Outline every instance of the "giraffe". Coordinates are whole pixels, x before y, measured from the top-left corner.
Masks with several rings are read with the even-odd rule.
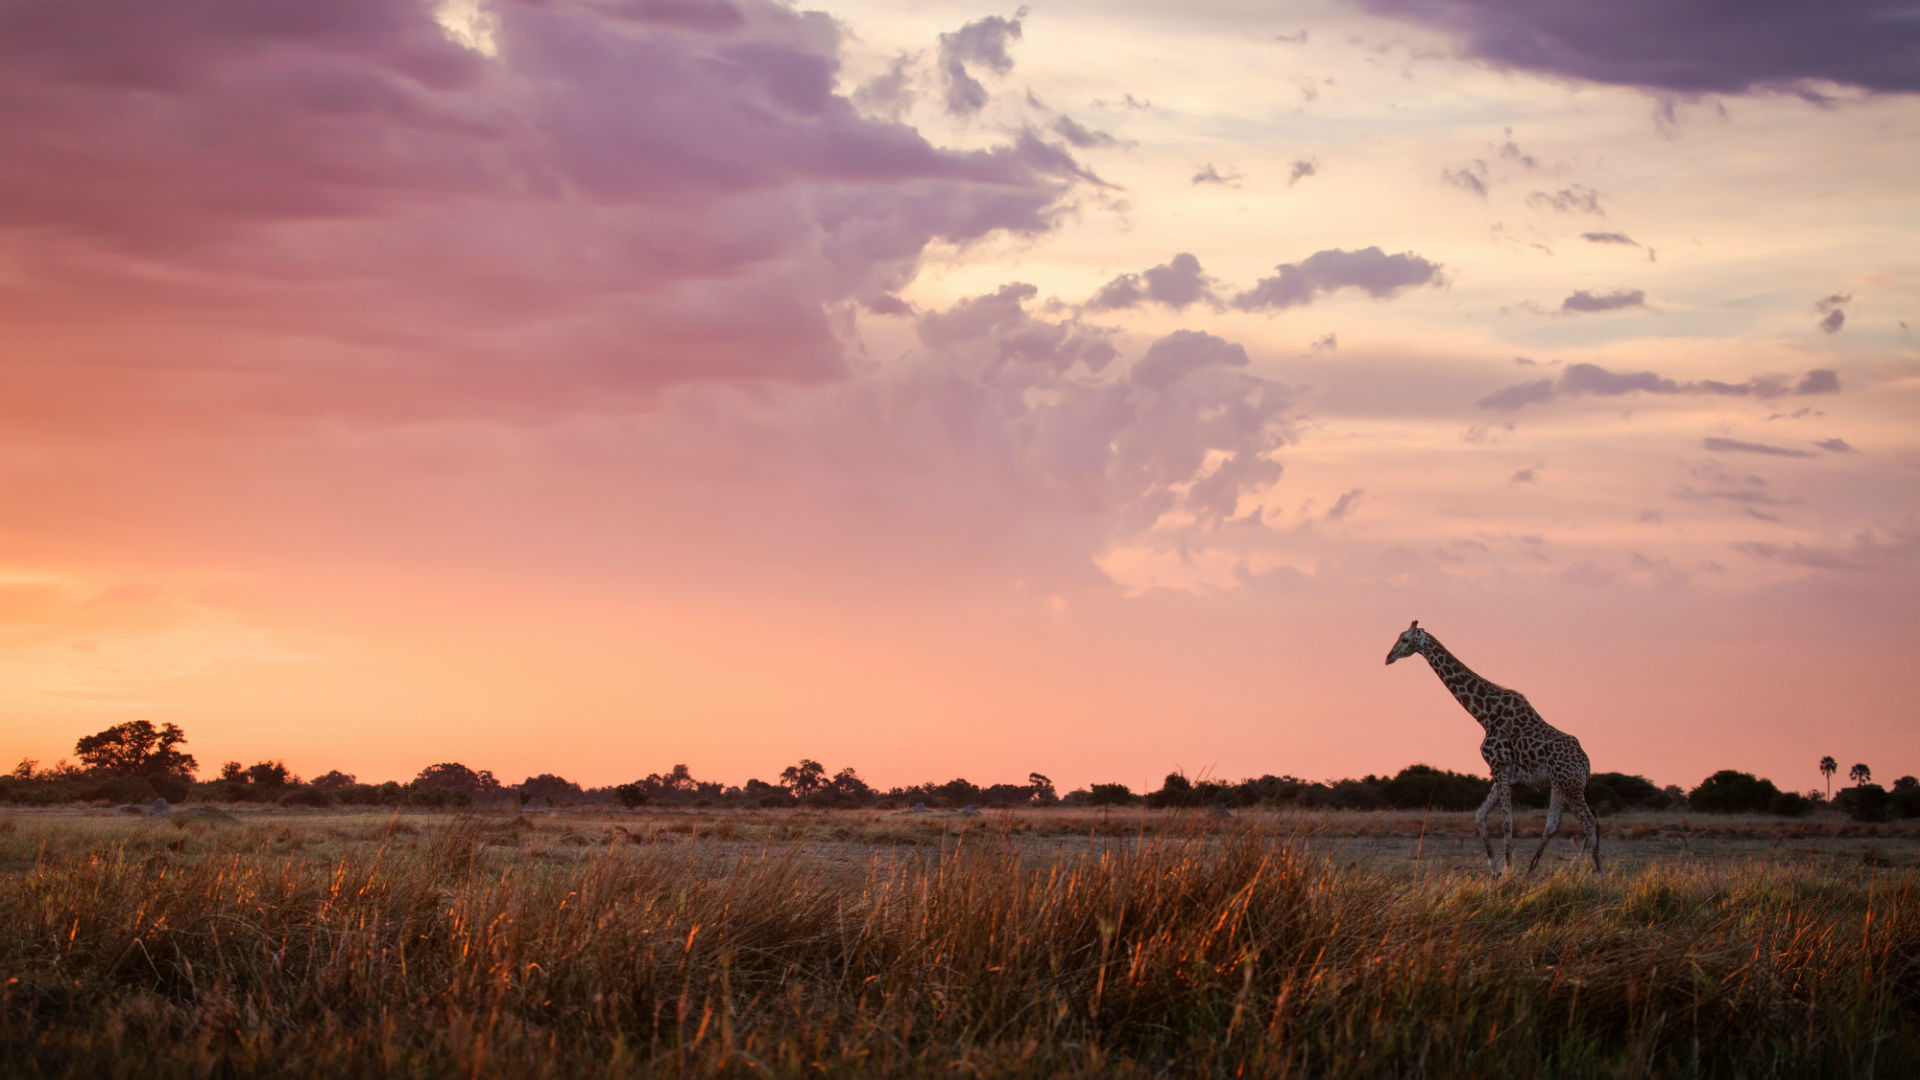
[[[1498,686],[1470,670],[1414,620],[1409,629],[1401,634],[1387,656],[1386,664],[1417,653],[1426,657],[1433,671],[1459,702],[1487,731],[1480,750],[1492,773],[1493,787],[1474,818],[1494,877],[1502,876],[1501,864],[1495,860],[1487,824],[1488,813],[1498,803],[1504,819],[1503,853],[1507,872],[1512,870],[1513,821],[1510,789],[1514,783],[1550,783],[1551,793],[1544,835],[1526,870],[1530,874],[1559,826],[1563,806],[1572,810],[1582,827],[1584,841],[1596,872],[1601,870],[1596,819],[1585,798],[1591,762],[1576,738],[1547,724],[1521,693]]]

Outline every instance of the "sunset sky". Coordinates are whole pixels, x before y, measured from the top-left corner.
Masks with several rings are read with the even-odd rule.
[[[0,758],[69,758],[78,737],[133,718],[181,724],[205,773],[230,758],[404,780],[431,762],[615,784],[686,762],[700,779],[769,779],[804,755],[884,786],[951,779],[1157,785],[1164,774],[1327,778],[1430,764],[1480,773],[1479,730],[1420,661],[1381,663],[1415,617],[1480,674],[1519,690],[1606,769],[1689,786],[1722,767],[1814,789],[1823,753],[1887,780],[1920,770],[1920,16],[1912,1],[1440,0],[1037,0],[1028,8],[849,0],[818,11],[764,0],[0,0]]]

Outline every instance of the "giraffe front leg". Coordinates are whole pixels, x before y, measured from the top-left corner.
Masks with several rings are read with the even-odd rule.
[[[1500,869],[1493,852],[1491,845],[1487,819],[1489,812],[1499,802],[1502,788],[1497,780],[1494,786],[1475,815],[1475,822],[1479,835],[1482,840],[1491,873],[1497,879],[1500,875]]]
[[[1598,841],[1597,818],[1590,806],[1586,801],[1583,792],[1578,799],[1572,803],[1572,808],[1582,827],[1584,839],[1596,873],[1603,872],[1598,849]]]
[[[1554,786],[1550,793],[1550,802],[1543,837],[1527,868],[1528,876],[1534,871],[1541,856],[1559,827],[1564,799],[1560,789]]]

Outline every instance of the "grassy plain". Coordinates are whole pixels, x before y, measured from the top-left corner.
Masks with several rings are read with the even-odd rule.
[[[963,815],[779,811],[442,815],[228,810],[143,817],[96,811],[0,811],[0,1065],[7,1076],[461,1075],[750,1076],[1236,1075],[1475,1076],[1910,1076],[1920,1072],[1920,828],[1631,814],[1602,822],[1606,874],[1594,877],[1560,840],[1531,879],[1489,880],[1469,814],[1039,811]],[[1516,862],[1531,854],[1537,814],[1524,817]]]

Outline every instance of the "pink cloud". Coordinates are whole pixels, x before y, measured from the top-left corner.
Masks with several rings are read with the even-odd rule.
[[[92,393],[59,385],[109,361],[121,384],[169,380],[188,367],[225,422],[248,410],[392,416],[474,408],[516,411],[597,406],[688,380],[742,378],[817,381],[846,374],[832,310],[851,301],[877,302],[914,278],[925,246],[1049,230],[1075,186],[1096,180],[1065,149],[1030,132],[982,151],[943,150],[906,125],[864,118],[836,90],[841,30],[830,18],[766,2],[496,5],[491,58],[449,40],[426,3],[201,1],[167,7],[89,0],[15,5],[0,20],[0,42],[19,62],[0,67],[0,226],[19,268],[0,289],[0,313],[38,345],[33,363],[8,372],[5,390],[21,409],[81,406]],[[152,394],[134,393],[117,406],[134,411]]]

